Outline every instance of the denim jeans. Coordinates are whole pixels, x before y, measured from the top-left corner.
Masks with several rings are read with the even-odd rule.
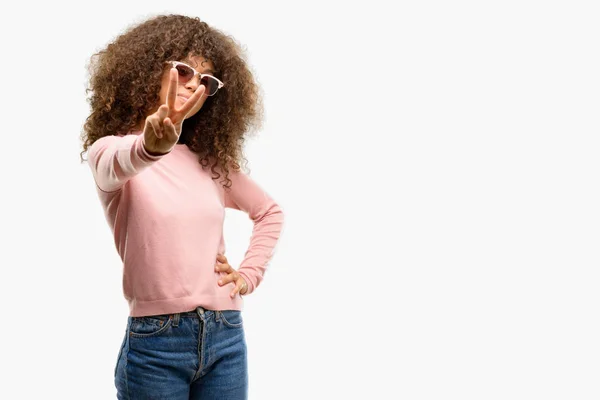
[[[126,331],[117,360],[114,373],[118,400],[156,399],[185,400],[191,399],[212,400],[246,400],[248,395],[247,351],[241,311],[237,310],[226,310],[214,311],[198,307],[193,311],[181,313],[139,317],[128,317]]]

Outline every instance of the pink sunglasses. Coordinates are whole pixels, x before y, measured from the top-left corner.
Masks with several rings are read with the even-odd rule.
[[[200,78],[200,84],[204,85],[206,89],[205,89],[208,96],[214,95],[218,90],[224,86],[223,82],[211,75],[207,74],[202,74],[198,72],[190,66],[182,62],[176,61],[166,61],[178,70],[178,83],[184,84],[188,82],[192,79],[198,74]]]

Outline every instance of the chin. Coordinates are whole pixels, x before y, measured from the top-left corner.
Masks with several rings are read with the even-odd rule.
[[[199,110],[197,110],[192,112],[186,117],[189,118],[195,116],[197,113],[198,115]]]

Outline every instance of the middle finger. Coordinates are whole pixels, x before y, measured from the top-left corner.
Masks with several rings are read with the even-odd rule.
[[[177,118],[184,119],[195,106],[204,102],[204,101],[207,96],[203,96],[205,89],[204,85],[200,85],[196,90],[192,96],[185,102],[181,109],[177,110]]]
[[[236,281],[239,277],[238,273],[237,272],[233,272],[222,278],[218,281],[219,285],[222,286],[231,282]]]

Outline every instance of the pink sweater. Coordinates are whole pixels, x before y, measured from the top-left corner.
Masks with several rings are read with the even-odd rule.
[[[197,156],[185,144],[178,144],[166,155],[151,157],[144,148],[144,136],[140,130],[124,136],[109,136],[99,139],[89,148],[88,159],[107,220],[114,235],[115,244],[123,263],[123,293],[129,304],[130,316],[143,316],[190,311],[200,306],[213,310],[242,310],[242,296],[229,297],[235,285],[230,283],[221,287],[216,282],[227,273],[215,271],[217,253],[226,254],[223,236],[224,207],[245,211],[253,221],[254,225],[248,249],[240,266],[233,265],[247,282],[249,295],[261,283],[281,232],[283,223],[283,214],[278,204],[245,173],[230,170],[229,177],[232,181],[232,188],[227,192],[219,182],[225,175],[219,170],[221,178],[212,180],[210,169],[202,169]]]

